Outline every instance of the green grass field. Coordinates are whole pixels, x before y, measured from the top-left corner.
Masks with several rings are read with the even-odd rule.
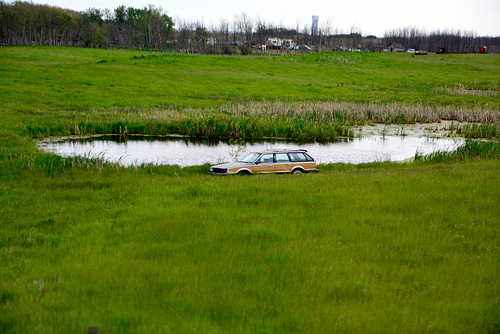
[[[34,139],[54,135],[125,131],[162,134],[173,130],[194,135],[235,137],[234,128],[256,137],[280,127],[280,136],[326,138],[333,137],[357,122],[413,122],[439,119],[470,120],[492,128],[489,137],[498,139],[500,55],[432,55],[417,58],[406,54],[318,54],[266,57],[233,57],[199,56],[112,50],[28,47],[0,49],[0,333],[88,333],[91,326],[99,327],[101,333],[257,333],[404,332],[497,333],[500,329],[500,237],[500,168],[497,143],[492,146],[497,153],[483,160],[459,152],[454,156],[438,155],[411,163],[336,164],[320,166],[320,173],[299,175],[259,175],[248,177],[214,177],[207,174],[208,166],[187,167],[146,165],[129,169],[84,158],[66,159],[36,151]]]
[[[2,99],[5,107],[34,112],[41,110],[64,111],[76,111],[92,109],[114,109],[118,110],[176,107],[210,107],[234,101],[238,103],[250,101],[274,100],[287,101],[325,101],[336,100],[362,102],[402,102],[410,104],[424,102],[433,105],[489,106],[498,108],[499,72],[499,55],[430,55],[426,57],[417,57],[405,54],[340,53],[254,57],[204,56],[70,48],[56,50],[49,48],[3,48],[0,53],[2,80]]]

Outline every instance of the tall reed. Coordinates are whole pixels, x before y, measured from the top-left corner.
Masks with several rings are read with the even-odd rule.
[[[428,162],[454,162],[473,159],[496,159],[500,158],[500,142],[496,141],[488,141],[466,140],[466,142],[452,151],[437,151],[427,155],[423,155],[421,152],[417,152],[414,159],[415,161]]]
[[[30,137],[39,138],[51,136],[103,134],[111,133],[123,135],[132,134],[166,135],[175,133],[194,137],[211,138],[238,138],[251,139],[267,137],[278,137],[296,140],[330,140],[340,136],[353,136],[352,126],[370,123],[395,124],[407,124],[439,122],[443,120],[455,120],[459,122],[476,122],[482,125],[456,124],[450,130],[469,138],[497,138],[500,132],[500,112],[496,109],[480,106],[472,108],[444,106],[433,107],[422,104],[413,105],[397,103],[382,104],[378,103],[361,103],[330,101],[316,102],[275,102],[254,102],[231,104],[204,109],[191,108],[177,109],[172,108],[162,109],[156,108],[145,110],[124,109],[102,110],[89,110],[84,115],[85,121],[72,122],[65,119],[34,121],[27,124],[26,129]]]

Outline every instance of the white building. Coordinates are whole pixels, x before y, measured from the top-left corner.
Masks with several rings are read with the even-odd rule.
[[[319,20],[319,16],[315,15],[313,16],[312,17],[312,34],[313,36],[318,35],[319,31],[319,27],[318,24]]]

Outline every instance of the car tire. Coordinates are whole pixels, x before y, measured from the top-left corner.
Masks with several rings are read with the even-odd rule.
[[[301,174],[304,172],[300,169],[294,169],[296,170],[292,171],[292,174],[297,174],[295,175]]]

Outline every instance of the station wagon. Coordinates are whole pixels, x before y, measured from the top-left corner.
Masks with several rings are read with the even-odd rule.
[[[306,150],[298,149],[296,150],[269,150],[250,153],[242,159],[237,162],[211,166],[210,173],[214,175],[246,174],[263,173],[288,173],[299,174],[307,172],[318,172],[316,161],[310,156]]]

